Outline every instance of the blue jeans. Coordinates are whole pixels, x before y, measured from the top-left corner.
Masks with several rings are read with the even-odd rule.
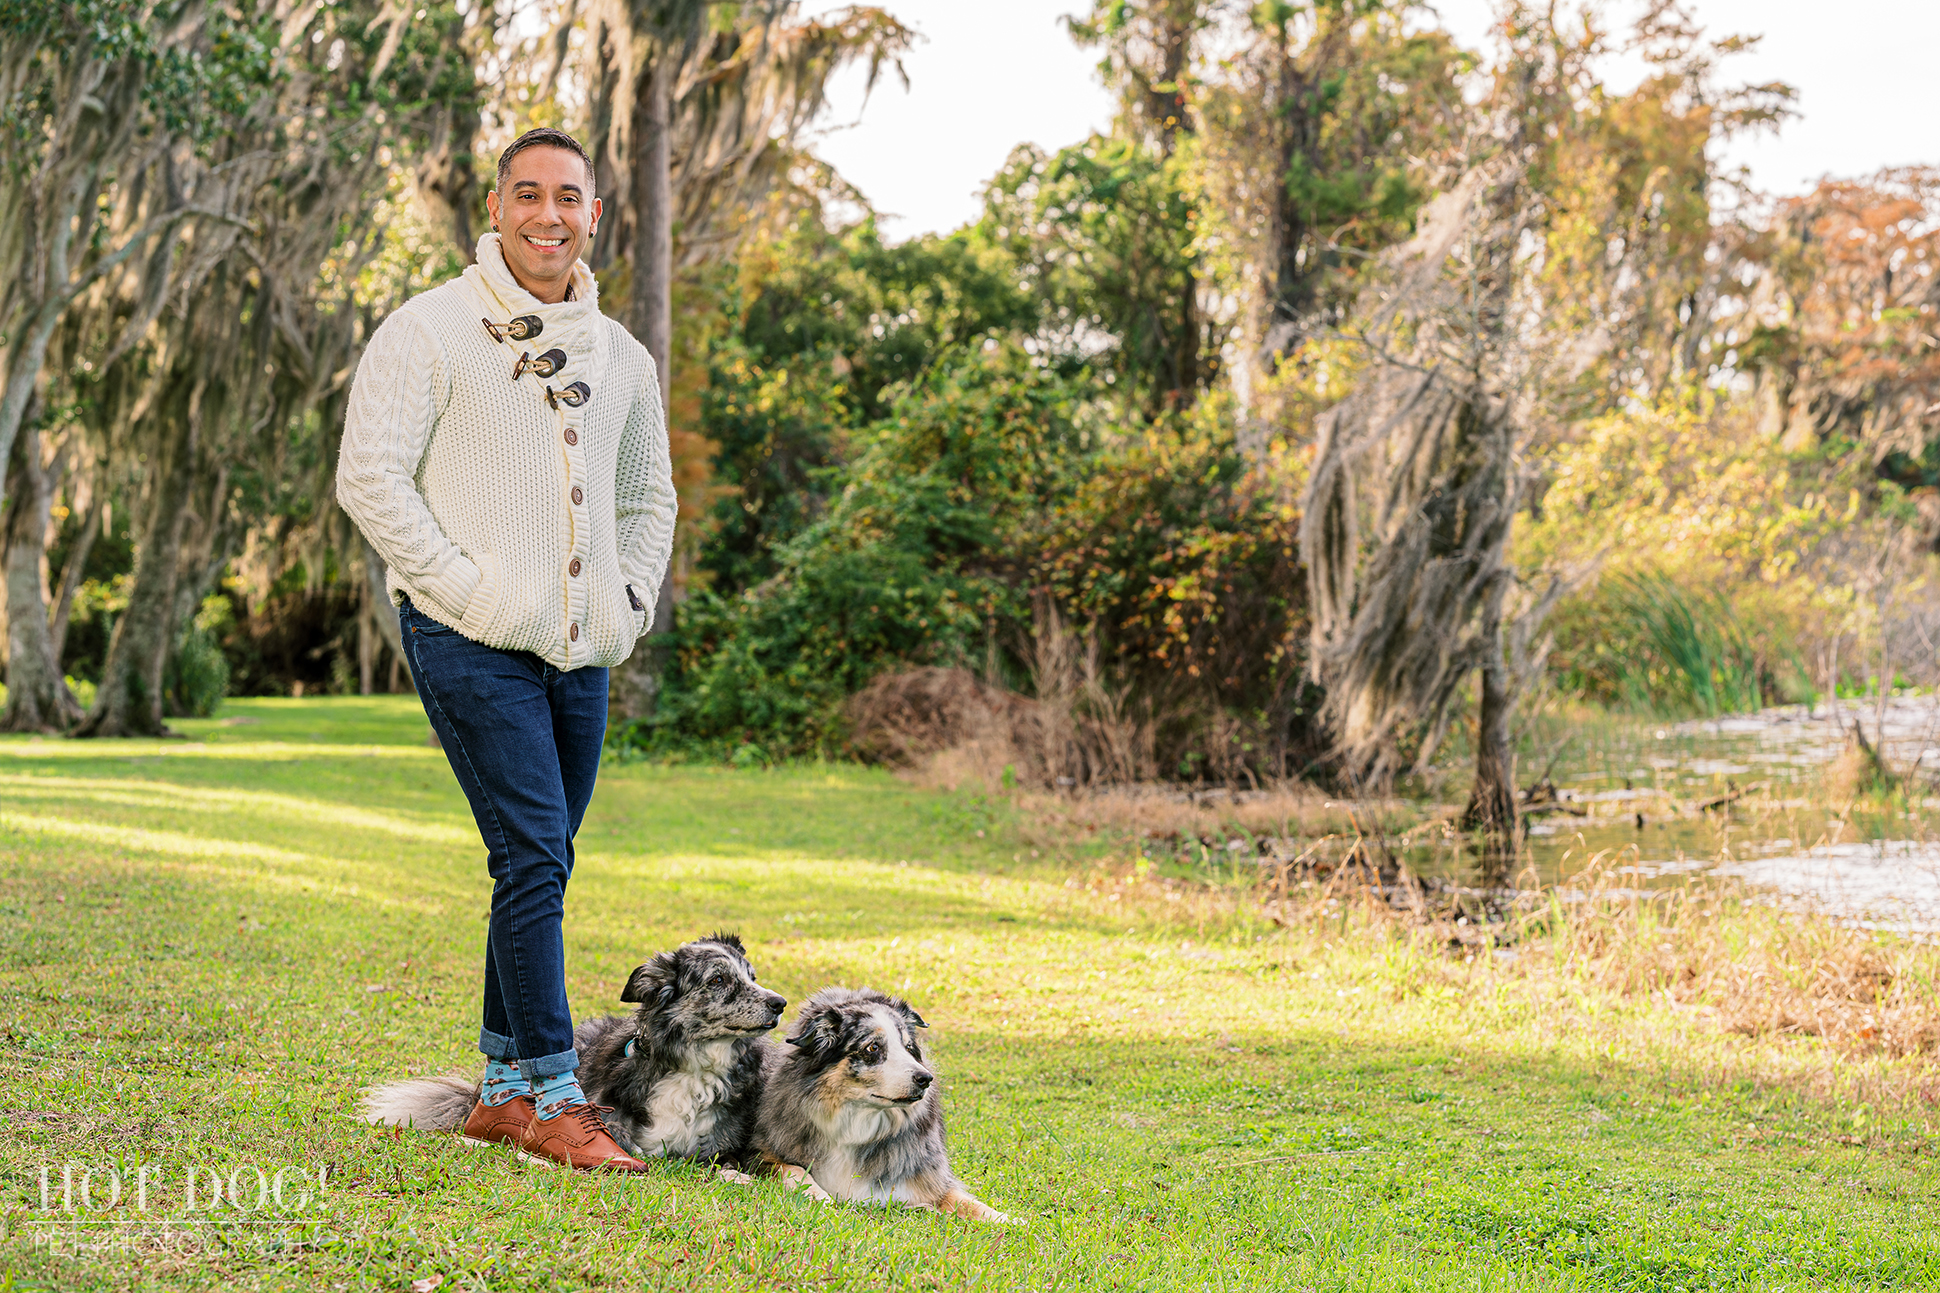
[[[517,1061],[527,1077],[549,1077],[578,1067],[564,978],[563,899],[574,861],[573,840],[593,792],[606,726],[609,671],[603,668],[558,669],[530,653],[506,651],[479,644],[417,610],[406,598],[398,609],[401,633],[419,697],[470,805],[488,852],[488,870],[494,881],[485,958],[480,1049],[488,1058]]]

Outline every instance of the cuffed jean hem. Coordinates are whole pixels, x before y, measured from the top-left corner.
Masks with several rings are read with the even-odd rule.
[[[489,1059],[510,1063],[517,1058],[515,1044],[511,1038],[481,1028],[478,1045],[478,1049]]]
[[[531,1081],[552,1077],[576,1070],[579,1065],[579,1058],[576,1047],[550,1055],[531,1059],[520,1057],[518,1061],[519,1072]]]

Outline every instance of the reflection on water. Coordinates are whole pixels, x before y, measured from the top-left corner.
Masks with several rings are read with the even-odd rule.
[[[1553,760],[1554,801],[1534,808],[1523,858],[1548,883],[1566,882],[1598,855],[1644,885],[1662,885],[1696,872],[1734,877],[1788,905],[1810,906],[1867,928],[1940,933],[1940,843],[1930,838],[1923,817],[1939,800],[1915,800],[1910,815],[1827,801],[1821,772],[1847,749],[1855,723],[1895,770],[1940,773],[1940,696],[1899,694],[1881,708],[1873,701],[1781,707],[1749,715],[1674,724],[1552,727],[1538,735],[1552,747],[1541,763]],[[1412,866],[1445,875],[1477,875],[1477,863],[1455,839],[1409,851]]]
[[[1925,932],[1940,931],[1940,844],[1882,840],[1869,843],[1833,844],[1716,867],[1715,873],[1738,876],[1750,885],[1814,907],[1869,928]]]

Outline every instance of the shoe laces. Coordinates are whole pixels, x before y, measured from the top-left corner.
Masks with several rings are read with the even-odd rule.
[[[600,1105],[588,1101],[567,1107],[558,1117],[575,1119],[588,1131],[611,1135],[601,1115],[612,1110],[612,1106]]]

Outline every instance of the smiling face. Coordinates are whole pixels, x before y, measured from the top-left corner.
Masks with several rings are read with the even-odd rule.
[[[589,246],[602,206],[591,191],[591,178],[584,160],[566,149],[540,145],[525,148],[512,158],[500,190],[487,195],[488,210],[501,236],[504,259],[517,281],[542,302],[556,303],[564,299],[574,266]]]

